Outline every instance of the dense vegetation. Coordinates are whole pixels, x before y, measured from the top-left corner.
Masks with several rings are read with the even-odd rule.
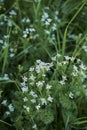
[[[0,0],[0,130],[57,130],[87,130],[87,1],[85,0]]]

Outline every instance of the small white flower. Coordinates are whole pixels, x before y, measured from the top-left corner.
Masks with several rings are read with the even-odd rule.
[[[70,60],[70,57],[68,56],[64,56],[66,60]]]
[[[25,34],[24,33],[23,38],[27,38],[27,34]]]
[[[8,13],[11,15],[17,15],[17,13],[13,10],[12,10]]]
[[[45,29],[44,32],[49,35],[50,33],[50,31]]]
[[[44,21],[49,17],[48,13],[44,12],[44,14],[42,16],[42,21]]]
[[[35,94],[35,92],[31,90],[30,93],[30,95],[34,97],[35,98],[39,97],[37,96],[39,95]]]
[[[44,81],[39,81],[36,83],[37,87],[42,86],[43,86]]]
[[[10,112],[8,111],[5,112],[6,115],[10,115]]]
[[[30,110],[30,108],[24,105],[24,107],[23,105],[24,109],[26,109],[27,112],[31,111]]]
[[[51,58],[53,60],[51,61],[56,61],[56,56]]]
[[[26,98],[25,96],[23,99],[24,102],[27,102],[28,100],[27,96]]]
[[[47,105],[47,102],[45,98],[41,98],[40,101],[41,99],[41,104],[44,105],[44,104]]]
[[[74,34],[70,34],[68,37],[72,39],[75,39],[76,35]]]
[[[33,28],[29,28],[30,33],[31,32],[35,32],[35,29]]]
[[[13,112],[14,110],[14,108],[12,104],[9,104],[8,107],[10,112]]]
[[[27,82],[27,77],[25,76],[21,79],[23,79],[23,82]]]
[[[25,86],[21,88],[23,93],[26,92],[28,92],[28,87]]]
[[[66,76],[62,76],[62,77],[64,81],[67,80]]]
[[[72,100],[74,98],[74,94],[71,92],[70,91],[69,96]]]
[[[35,123],[32,128],[34,129],[38,127],[37,126]]]
[[[46,87],[46,89],[51,89],[53,87],[51,85],[47,84]]]
[[[3,44],[3,40],[0,39],[0,43]]]
[[[76,72],[72,72],[72,74],[70,75],[77,76],[78,76],[78,73]]]
[[[8,74],[4,74],[4,78],[3,76],[4,80],[9,80],[9,78]]]
[[[23,88],[26,84],[25,83],[25,82],[21,82],[23,83],[20,83]]]
[[[86,70],[87,68],[83,63],[80,65],[80,67],[81,69]]]
[[[57,25],[54,23],[52,27],[52,31],[58,30],[57,29]]]
[[[16,55],[14,53],[9,53],[11,54],[8,56],[13,57]]]
[[[32,96],[36,93],[35,92],[31,90],[30,93],[31,97]]]
[[[37,106],[35,106],[37,110],[39,110],[41,106],[40,105],[39,103]]]
[[[34,67],[30,67],[29,71],[31,72],[34,71]]]
[[[32,103],[36,103],[36,100],[35,99],[31,99],[31,101]]]
[[[73,65],[73,69],[77,72],[78,72],[78,70],[77,66]]]
[[[48,99],[49,102],[53,102],[53,98],[49,95],[47,99]]]
[[[3,100],[1,104],[6,105],[7,105],[7,99],[5,100]]]
[[[10,52],[14,52],[14,48],[10,48],[10,50],[9,48]]]
[[[73,61],[76,59],[73,57],[70,58],[72,62]]]
[[[60,84],[63,85],[65,84],[64,80],[59,81]]]
[[[8,20],[7,25],[10,27],[12,27],[12,21],[10,20]]]
[[[62,65],[63,63],[64,65],[68,63],[67,61],[62,61]]]
[[[29,79],[33,81],[34,81],[36,77],[32,74],[33,75],[30,75]]]

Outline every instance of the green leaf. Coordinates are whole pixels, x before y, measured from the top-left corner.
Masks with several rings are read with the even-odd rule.
[[[45,110],[40,113],[40,117],[41,121],[45,124],[49,124],[52,123],[53,119],[54,121],[54,116],[51,110]]]

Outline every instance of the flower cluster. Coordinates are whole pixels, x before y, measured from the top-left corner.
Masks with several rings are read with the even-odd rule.
[[[52,57],[52,61],[49,63],[42,62],[41,60],[36,60],[36,62],[34,66],[30,67],[28,72],[22,77],[22,81],[20,84],[21,92],[19,92],[21,95],[22,108],[25,114],[28,114],[32,119],[31,115],[32,113],[34,117],[33,120],[34,120],[32,126],[33,124],[32,128],[38,128],[38,124],[36,120],[36,116],[34,115],[40,116],[40,112],[43,111],[49,107],[49,106],[52,107],[56,100],[58,99],[56,99],[58,96],[59,94],[59,102],[61,103],[63,99],[60,98],[63,96],[65,96],[70,103],[70,100],[74,100],[75,99],[81,95],[81,91],[83,91],[85,96],[86,96],[87,92],[87,87],[84,87],[85,83],[85,81],[87,78],[87,68],[80,59],[76,59],[74,57],[66,56],[63,57],[63,60],[61,54],[57,54],[56,56]],[[79,80],[79,85],[75,82],[78,80]],[[66,91],[63,94],[61,90]],[[19,106],[15,106],[17,110],[17,108]],[[75,59],[76,60],[76,64],[75,61]],[[64,108],[64,103],[63,106]],[[53,69],[53,73],[52,71]],[[49,77],[48,75],[49,73]],[[78,92],[77,90],[78,88]]]

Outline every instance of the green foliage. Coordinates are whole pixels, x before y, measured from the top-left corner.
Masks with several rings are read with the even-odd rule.
[[[87,14],[87,1],[83,0],[79,1],[66,0],[0,0],[0,129],[3,130],[53,130],[79,130],[81,129],[86,130],[87,128],[87,71]]]

